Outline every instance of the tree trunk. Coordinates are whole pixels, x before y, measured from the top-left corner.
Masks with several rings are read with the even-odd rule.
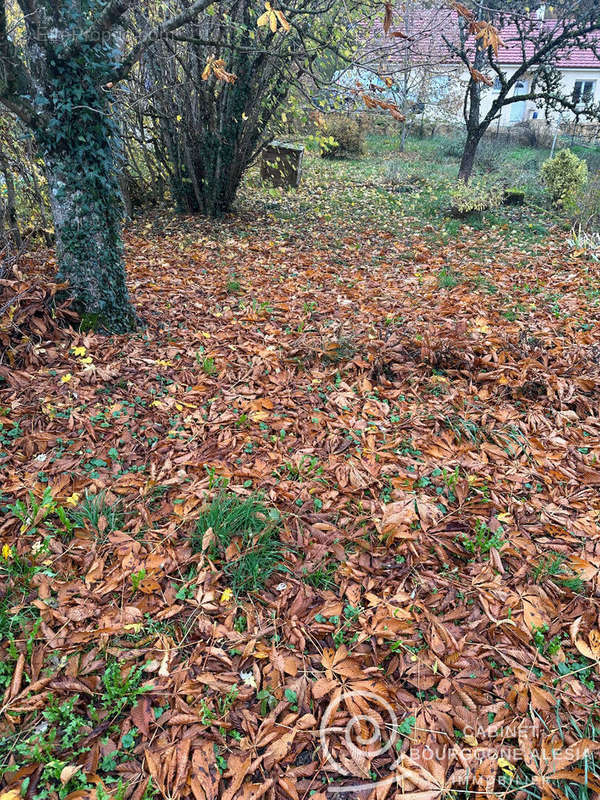
[[[0,150],[0,170],[3,176],[6,187],[6,217],[8,232],[13,241],[16,248],[19,250],[22,244],[22,239],[18,224],[16,205],[16,195],[14,183],[10,168],[2,152]]]
[[[467,183],[471,176],[475,160],[477,150],[481,136],[478,130],[474,131],[469,131],[467,137],[464,148],[458,175],[459,179]]]
[[[58,269],[58,280],[69,282],[68,292],[74,297],[74,307],[82,317],[82,325],[86,328],[118,333],[134,330],[137,318],[130,303],[126,286],[121,235],[121,209],[118,181],[110,160],[110,141],[107,136],[104,166],[107,171],[99,175],[98,163],[86,163],[81,152],[67,146],[45,154],[45,166],[56,239]]]

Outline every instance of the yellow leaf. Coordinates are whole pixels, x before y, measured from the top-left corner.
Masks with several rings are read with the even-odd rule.
[[[76,493],[74,493],[66,499],[66,503],[70,505],[75,506],[79,503],[80,498],[80,494]]]
[[[502,758],[498,758],[497,763],[498,765],[507,776],[512,778],[516,771],[516,767],[510,762],[504,758],[500,757]]]
[[[233,596],[233,593],[231,588],[226,588],[222,593],[220,599],[220,603],[223,604],[230,602]]]
[[[489,333],[491,329],[488,324],[488,320],[484,318],[477,318],[475,321],[475,329],[480,332],[485,333]]]
[[[131,631],[136,634],[140,632],[143,628],[143,624],[141,623],[128,623],[124,625],[123,624],[123,629],[126,630]]]
[[[71,381],[72,377],[73,376],[69,373],[65,374],[67,375],[62,376],[61,381],[62,384],[67,383]]]
[[[20,800],[21,796],[20,790],[12,789],[4,793],[0,794],[0,800]]]
[[[77,346],[72,349],[72,353],[73,352],[75,356],[85,356],[87,351],[85,346]]]
[[[265,2],[266,12],[261,15],[257,21],[257,25],[260,27],[266,26],[269,24],[272,13],[271,6],[270,2]]]
[[[2,555],[5,560],[7,560],[12,557],[12,550],[11,548],[8,544],[4,544],[2,548]],[[4,795],[1,796],[4,797]]]

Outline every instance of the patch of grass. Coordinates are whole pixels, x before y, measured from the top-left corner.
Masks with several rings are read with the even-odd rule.
[[[585,587],[584,581],[578,576],[571,572],[565,562],[567,557],[558,553],[551,553],[540,560],[533,573],[533,578],[536,583],[541,583],[545,580],[551,581],[577,594],[581,594]]]
[[[280,514],[276,509],[267,507],[257,495],[243,499],[232,493],[222,493],[215,497],[206,510],[201,514],[192,537],[192,546],[195,552],[202,551],[205,535],[211,529],[210,542],[206,548],[209,556],[222,570],[228,585],[236,598],[256,592],[263,588],[273,573],[284,569],[286,546],[279,540]]]
[[[95,494],[86,490],[83,500],[78,506],[68,513],[69,519],[75,528],[91,529],[100,537],[105,539],[109,533],[120,530],[124,523],[124,515],[118,502],[112,504],[107,501],[105,491]]]
[[[465,438],[475,444],[481,442],[483,438],[482,431],[479,425],[473,421],[455,414],[445,417],[443,421],[446,426],[452,431],[459,442]]]
[[[462,278],[461,274],[448,267],[443,267],[438,274],[438,288],[454,288],[461,282]]]
[[[594,800],[598,795],[596,788],[600,781],[600,759],[595,751],[587,750],[581,759],[567,766],[571,776],[553,779],[549,773],[549,783],[556,791],[556,796],[572,800]],[[527,800],[539,800],[550,795],[549,791],[544,794],[534,783],[531,770],[521,762],[516,766],[516,770],[503,770],[503,774],[499,773],[499,786],[504,790],[502,794],[509,800],[520,798]],[[557,734],[557,751],[566,748],[575,741],[587,739],[593,742],[600,740],[600,722],[597,708],[592,708],[586,720],[578,721],[570,714],[566,724],[559,724]],[[556,720],[562,716],[560,707],[561,701],[557,698]],[[540,751],[534,754],[535,759],[540,761]],[[548,775],[547,765],[543,766],[543,761],[540,765]]]
[[[335,576],[337,569],[337,564],[333,562],[321,564],[311,572],[306,571],[306,569],[302,569],[302,581],[315,589],[330,590],[334,589],[336,585]]]

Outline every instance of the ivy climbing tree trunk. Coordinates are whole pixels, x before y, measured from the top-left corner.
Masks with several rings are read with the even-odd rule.
[[[69,282],[69,291],[73,294],[84,327],[109,330],[113,332],[127,332],[135,327],[135,315],[131,306],[126,285],[121,238],[119,188],[115,174],[112,170],[99,183],[93,165],[79,159],[76,153],[68,151],[63,153],[46,156],[45,163],[56,241],[58,267],[58,280]]]

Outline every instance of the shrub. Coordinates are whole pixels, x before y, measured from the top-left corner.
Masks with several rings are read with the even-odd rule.
[[[552,158],[546,160],[542,166],[542,178],[552,198],[553,203],[559,207],[565,208],[573,205],[578,194],[587,183],[588,173],[587,163],[568,149],[564,149]]]
[[[445,139],[440,148],[440,155],[447,158],[460,159],[462,156],[464,149],[465,141],[464,137],[455,137],[453,138]]]
[[[502,192],[501,188],[495,185],[488,186],[487,184],[481,181],[471,181],[468,185],[461,181],[451,190],[452,211],[455,215],[461,217],[466,216],[472,213],[478,213],[498,207],[501,203],[502,199]]]
[[[584,191],[580,191],[576,201],[576,206],[573,221],[577,227],[587,232],[595,232],[600,231],[600,176],[595,175],[586,186]]]
[[[387,163],[385,174],[386,179],[392,186],[396,186],[402,184],[406,178],[404,162],[397,160]]]
[[[320,143],[321,157],[326,158],[342,157],[350,155],[359,155],[365,152],[365,137],[362,128],[357,120],[344,115],[331,115],[326,118],[321,118],[319,125],[321,134]]]
[[[481,172],[488,173],[504,171],[506,167],[508,158],[508,150],[506,146],[489,138],[481,140],[477,149],[476,160],[476,166]]]

